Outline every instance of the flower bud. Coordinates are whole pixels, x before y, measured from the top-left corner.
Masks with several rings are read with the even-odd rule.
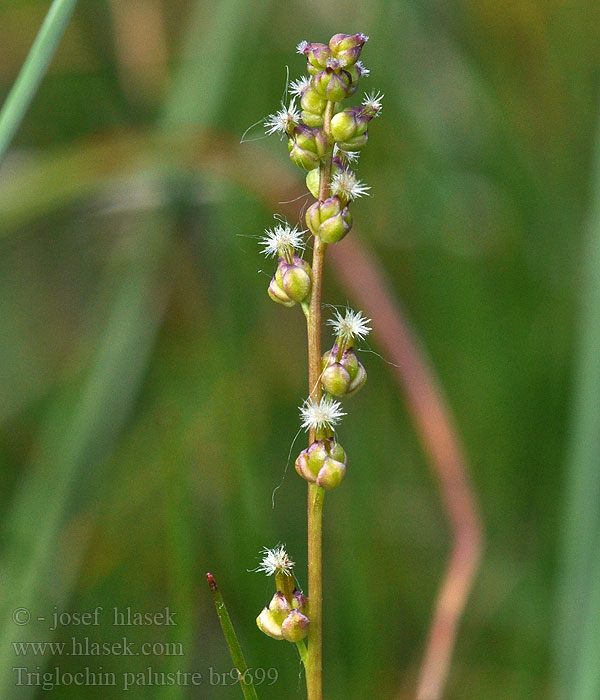
[[[337,344],[322,356],[322,368],[321,383],[326,392],[336,397],[349,396],[355,393],[366,383],[367,373],[352,347],[345,349],[338,360],[339,349]]]
[[[358,151],[362,149],[366,144],[368,140],[368,131],[365,131],[363,134],[342,142],[338,142],[338,146],[345,151]]]
[[[302,109],[315,113],[322,114],[325,109],[327,102],[328,101],[321,96],[311,87],[309,87],[302,93],[301,103]]]
[[[327,151],[328,145],[327,137],[322,130],[311,128],[305,125],[299,125],[294,128],[288,142],[289,154],[292,161],[299,166],[309,170],[318,167],[321,157],[323,157]]]
[[[333,57],[337,59],[342,67],[351,66],[356,62],[360,55],[363,46],[368,39],[368,36],[361,34],[350,35],[346,34],[336,34],[329,40],[329,48]]]
[[[280,257],[275,274],[269,286],[268,291],[269,295],[273,300],[286,306],[292,306],[296,303],[300,303],[306,300],[310,294],[312,283],[312,272],[310,264],[295,254],[291,257],[291,263]]]
[[[326,106],[327,100],[320,96],[311,86],[303,91],[301,99],[302,113],[302,119],[305,124],[310,127],[321,127],[323,124],[323,114]]]
[[[318,485],[326,490],[330,490],[339,486],[345,475],[346,471],[346,465],[336,460],[329,458],[325,462],[317,478],[316,482]]]
[[[341,111],[333,116],[331,122],[331,134],[336,142],[346,142],[365,133],[368,127],[368,123],[373,117],[370,113],[366,112],[364,106],[357,106]]]
[[[315,199],[319,199],[320,179],[320,173],[319,168],[315,168],[308,172],[306,178],[306,185],[308,189]]]
[[[290,605],[285,596],[281,591],[277,591],[274,595],[269,604],[268,609],[275,621],[281,624],[291,610]]]
[[[284,639],[291,642],[299,642],[307,636],[310,623],[309,619],[303,613],[296,609],[293,609],[282,623],[281,630]]]
[[[256,621],[258,628],[264,633],[277,640],[282,640],[283,636],[280,623],[275,620],[273,615],[266,606],[261,612],[257,618]]]
[[[332,438],[314,441],[311,446],[301,452],[296,461],[295,467],[300,476],[312,483],[316,483],[323,488],[328,490],[336,487],[341,483],[346,471],[347,458],[344,449]]]
[[[328,101],[338,102],[344,99],[348,94],[352,79],[349,73],[343,70],[337,72],[333,69],[328,67],[317,74],[313,77],[312,83],[316,92]]]
[[[348,208],[343,206],[339,197],[335,196],[329,198],[322,202],[315,202],[308,210],[306,216],[307,224],[313,234],[320,237],[324,243],[334,243],[342,239],[350,230],[352,226],[352,217]]]
[[[351,381],[350,375],[344,367],[339,362],[335,362],[323,370],[321,378],[322,385],[325,391],[335,397],[340,397],[346,394]]]
[[[268,294],[271,299],[276,302],[288,307],[294,306],[296,302],[290,299],[285,292],[279,285],[276,280],[276,276],[274,276],[271,281],[268,288]]]
[[[360,78],[362,74],[360,69],[357,65],[353,65],[345,68],[351,78],[351,82],[348,91],[348,96],[353,95],[357,91],[359,83]]]
[[[293,597],[291,603],[291,609],[297,609],[304,613],[306,612],[308,604],[308,599],[301,590],[295,589],[293,593]]]
[[[319,168],[312,169],[314,170],[309,171],[306,177],[306,185],[311,194],[317,199],[319,199],[320,179],[320,175]],[[332,169],[331,174],[332,178],[339,172],[344,169],[342,162],[339,158],[333,158],[332,163]]]
[[[327,45],[319,43],[314,43],[307,42],[303,45],[301,53],[307,56],[309,72],[313,68],[320,70],[324,69],[326,67],[328,59],[332,57],[330,48]]]
[[[315,113],[305,110],[301,111],[301,118],[305,125],[315,128],[322,127],[324,120],[322,113]]]

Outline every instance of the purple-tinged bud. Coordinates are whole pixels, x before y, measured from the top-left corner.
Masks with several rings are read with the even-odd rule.
[[[256,621],[258,628],[264,633],[277,640],[283,640],[283,636],[281,626],[281,624],[277,622],[269,609],[266,606],[261,612],[257,618]]]
[[[299,642],[307,636],[310,623],[309,619],[302,613],[296,609],[290,612],[283,622],[281,627],[283,638],[291,642]]]
[[[289,154],[292,161],[301,167],[310,170],[318,166],[321,158],[327,153],[328,143],[327,137],[322,130],[302,125],[295,127],[288,142]]]
[[[269,604],[268,608],[273,617],[274,620],[280,624],[284,621],[291,609],[290,605],[285,596],[281,591],[277,591],[274,595]]]
[[[348,90],[348,96],[352,95],[357,91],[362,72],[359,64],[355,64],[347,67],[345,69],[351,77],[351,82],[350,86]]]
[[[352,217],[347,206],[343,206],[339,197],[335,196],[329,198],[322,202],[315,202],[308,210],[306,216],[307,224],[313,234],[320,237],[323,242],[328,243],[334,243],[342,239],[350,230],[352,226]]]
[[[366,371],[358,359],[353,347],[346,348],[338,358],[339,351],[337,343],[331,350],[322,355],[322,368],[321,383],[326,392],[336,397],[349,396],[355,393],[365,384],[367,377]]]
[[[274,276],[269,285],[268,290],[268,294],[271,299],[276,302],[288,307],[294,306],[296,302],[290,299],[284,291],[278,284]]]
[[[336,34],[329,40],[329,48],[332,54],[340,63],[344,67],[353,65],[359,57],[363,46],[368,39],[368,36],[361,34],[350,35],[346,34]]]
[[[279,258],[278,266],[269,286],[268,293],[273,300],[286,306],[292,306],[296,303],[300,303],[306,300],[310,294],[312,283],[312,272],[310,264],[295,254],[294,253],[289,263],[283,258]]]
[[[319,486],[326,490],[334,489],[340,485],[346,473],[346,465],[343,463],[328,457],[320,471],[316,481]]]
[[[354,379],[350,383],[346,392],[346,396],[350,396],[357,392],[366,382],[367,378],[367,374],[365,369],[363,365],[359,363],[358,371]]]
[[[328,101],[338,102],[344,99],[348,94],[352,79],[349,73],[343,70],[337,72],[333,69],[328,67],[313,77],[312,83],[316,92]]]
[[[330,48],[327,45],[319,43],[313,43],[307,42],[302,49],[302,53],[307,57],[309,70],[310,70],[311,66],[320,70],[324,69],[326,67],[328,59],[332,57]]]
[[[301,452],[294,465],[299,475],[311,483],[316,483],[323,488],[328,490],[336,487],[341,483],[346,471],[347,459],[344,449],[332,438],[314,441],[311,446]]]
[[[297,609],[304,613],[306,612],[308,604],[308,599],[301,590],[295,589],[293,593],[291,604],[291,609]]]

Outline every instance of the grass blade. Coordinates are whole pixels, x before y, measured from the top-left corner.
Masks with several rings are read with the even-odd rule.
[[[78,0],[54,0],[21,70],[8,96],[0,113],[0,164],[28,108],[42,80],[75,9]]]
[[[600,141],[597,136],[595,172],[592,183],[592,203],[588,219],[587,244],[584,252],[585,274],[581,295],[578,351],[567,469],[566,504],[558,601],[558,623],[555,635],[556,668],[559,695],[567,700],[590,700],[597,697],[597,692],[588,689],[600,687],[600,667],[597,662],[598,634],[598,592],[600,588],[600,568],[597,564],[600,538],[600,514],[598,507],[600,496],[600,481],[597,476],[600,462],[600,402],[600,356],[597,351],[600,346]],[[588,619],[592,626],[581,624]],[[593,612],[596,617],[587,618]]]
[[[222,596],[218,588],[214,577],[211,573],[207,573],[206,575],[213,598],[217,614],[235,667],[240,675],[240,685],[244,694],[245,700],[259,700],[251,678],[245,675],[248,668],[240,645]]]

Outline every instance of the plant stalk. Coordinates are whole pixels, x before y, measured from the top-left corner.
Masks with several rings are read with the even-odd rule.
[[[308,521],[308,583],[310,624],[308,639],[308,650],[306,666],[307,692],[307,700],[322,700],[323,695],[322,688],[322,518],[324,495],[324,490],[316,484],[309,484],[307,513]],[[312,268],[313,281],[309,315],[307,317],[308,342],[309,397],[317,403],[321,398],[321,305],[324,259],[327,245],[316,235],[314,241]],[[320,166],[319,193],[319,201],[323,201],[330,196],[330,192],[333,146],[326,157],[322,160]],[[330,140],[330,125],[334,107],[334,102],[328,102],[324,115],[323,129]],[[309,446],[315,439],[315,432],[312,428],[309,432]]]

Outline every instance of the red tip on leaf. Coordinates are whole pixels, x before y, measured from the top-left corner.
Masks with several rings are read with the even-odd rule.
[[[207,573],[206,575],[209,586],[212,592],[217,590],[217,586],[216,582],[212,573]]]

